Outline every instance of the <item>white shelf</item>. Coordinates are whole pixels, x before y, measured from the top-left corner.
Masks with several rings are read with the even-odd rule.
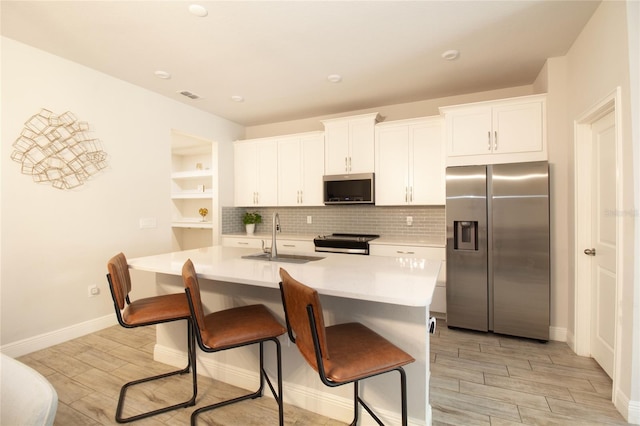
[[[178,193],[173,193],[171,196],[172,199],[213,199],[213,192],[210,191],[200,192],[195,191],[191,192],[185,191]]]
[[[198,219],[183,219],[179,221],[173,221],[171,225],[174,228],[183,228],[204,229],[212,229],[214,224],[210,221],[203,222]]]
[[[186,179],[209,177],[213,176],[212,170],[193,170],[189,171],[172,172],[171,178],[175,180]]]

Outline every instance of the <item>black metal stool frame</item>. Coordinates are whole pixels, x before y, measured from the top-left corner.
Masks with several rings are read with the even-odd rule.
[[[339,383],[331,381],[325,374],[324,367],[313,307],[312,305],[307,305],[306,309],[308,314],[311,332],[313,340],[318,371],[321,380],[327,387],[336,387],[351,383],[354,385],[354,418],[349,426],[356,426],[358,419],[358,405],[361,405],[380,426],[384,426],[384,424],[379,418],[359,395],[359,381],[372,377],[388,373],[395,370],[400,374],[401,388],[401,397],[402,425],[407,426],[408,420],[406,381],[406,374],[403,368],[399,367],[382,372],[364,376],[356,380],[341,382]],[[279,282],[282,298],[288,335],[290,339],[294,344],[296,340],[289,323],[287,312],[283,286],[282,282]]]
[[[170,322],[184,319],[187,321],[188,359],[187,366],[183,369],[178,370],[146,378],[135,380],[124,384],[121,388],[119,396],[115,419],[119,423],[126,423],[138,420],[180,408],[184,408],[195,405],[197,393],[197,378],[195,358],[195,340],[192,321],[190,316],[182,318],[173,318],[168,320],[151,322],[133,325],[125,323],[122,317],[120,309],[117,304],[112,281],[111,274],[107,274],[107,278],[114,303],[117,319],[120,325],[125,328],[133,328]],[[169,406],[125,418],[122,417],[122,412],[124,408],[125,396],[128,388],[139,384],[161,379],[175,375],[183,375],[192,371],[193,394],[189,400]],[[131,303],[128,294],[125,298],[127,306]]]
[[[281,346],[277,337],[246,342],[242,344],[216,349],[212,349],[206,346],[203,341],[200,332],[195,332],[196,338],[199,348],[207,353],[213,353],[235,348],[253,345],[259,342],[260,362],[260,384],[258,389],[254,392],[231,399],[199,408],[191,414],[191,426],[195,426],[198,415],[203,412],[211,410],[242,401],[262,397],[265,381],[266,381],[278,405],[279,411],[279,425],[284,426],[284,416],[282,390],[282,375]],[[264,349],[263,345],[265,341],[272,341],[276,344],[277,361],[278,391],[277,393],[264,367]],[[188,302],[194,324],[196,316],[192,300],[190,288],[185,288]],[[194,353],[194,371],[196,363]]]

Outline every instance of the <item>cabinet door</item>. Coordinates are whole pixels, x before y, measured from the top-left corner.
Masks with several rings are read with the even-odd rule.
[[[278,205],[278,168],[277,141],[262,141],[255,144],[256,148],[257,162],[257,179],[255,184],[257,195],[256,205],[263,206],[274,206]]]
[[[302,157],[302,148],[301,141],[297,138],[292,138],[278,141],[278,205],[283,206],[296,206],[300,204],[300,193],[302,185],[301,179]]]
[[[358,120],[354,120],[349,123],[349,139],[350,145],[348,165],[349,167],[349,173],[369,173],[373,172],[375,167],[374,160],[374,153],[375,149],[374,145],[375,131],[374,122],[370,119],[362,119]]]
[[[497,106],[493,108],[493,128],[494,134],[493,149],[494,153],[509,153],[538,152],[543,150],[543,130],[542,103],[538,101],[513,105]]]
[[[409,162],[409,176],[411,176],[410,189],[410,200],[412,205],[444,205],[446,188],[445,181],[445,158],[443,136],[442,121],[438,119],[421,125],[417,125],[409,127],[409,139],[411,156]]]
[[[324,169],[324,136],[320,134],[318,135],[302,137],[300,144],[301,148],[301,176],[301,195],[300,204],[307,206],[323,206],[323,179]]]
[[[325,171],[327,175],[348,173],[349,141],[349,124],[346,120],[345,122],[325,123]]]
[[[235,143],[234,147],[234,202],[235,206],[254,206],[256,201],[255,197],[257,173],[257,153],[253,143]]]
[[[405,205],[408,201],[409,181],[408,183],[409,147],[409,126],[394,126],[392,127],[381,127],[377,128],[376,143],[377,164],[376,171],[376,205]]]
[[[447,134],[448,156],[454,156],[479,155],[491,154],[492,145],[491,124],[492,116],[490,107],[478,107],[447,113],[445,118],[446,122]]]

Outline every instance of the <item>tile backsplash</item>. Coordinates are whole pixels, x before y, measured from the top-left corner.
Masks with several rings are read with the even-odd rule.
[[[222,207],[222,233],[227,234],[244,232],[242,217],[246,211],[258,211],[262,216],[262,223],[256,226],[256,233],[266,233],[271,232],[271,219],[274,212],[278,212],[280,220],[281,232],[294,235],[320,235],[338,232],[378,234],[387,237],[425,237],[445,239],[445,206],[425,206],[387,207],[366,205],[344,205],[340,206],[256,208]],[[412,225],[407,225],[407,216],[412,217]],[[311,224],[307,223],[307,217],[311,217]]]

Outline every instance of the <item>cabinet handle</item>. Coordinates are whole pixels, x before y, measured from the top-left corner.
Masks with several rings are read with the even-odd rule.
[[[350,172],[352,170],[352,166],[351,162],[352,158],[350,157],[348,157],[348,171]]]
[[[494,150],[497,150],[498,148],[498,140],[497,131],[495,131],[494,134]]]
[[[248,245],[248,242],[239,242],[236,244],[243,245]]]
[[[291,247],[295,248],[297,246],[294,244],[283,244],[284,247]]]
[[[408,202],[408,187],[405,187],[405,202]]]
[[[399,254],[415,254],[415,252],[411,251],[405,251],[397,250],[396,252]]]
[[[345,157],[345,172],[348,172],[349,171],[348,166],[348,157]]]
[[[300,189],[299,194],[300,194],[299,199],[300,200],[299,203],[302,204],[303,202],[303,191],[301,190]]]
[[[408,187],[410,188],[409,191],[410,191],[409,194],[410,195],[409,200],[411,202],[413,202],[413,187]]]
[[[487,150],[490,151],[491,149],[491,136],[490,131],[487,132],[488,136],[487,145]]]

